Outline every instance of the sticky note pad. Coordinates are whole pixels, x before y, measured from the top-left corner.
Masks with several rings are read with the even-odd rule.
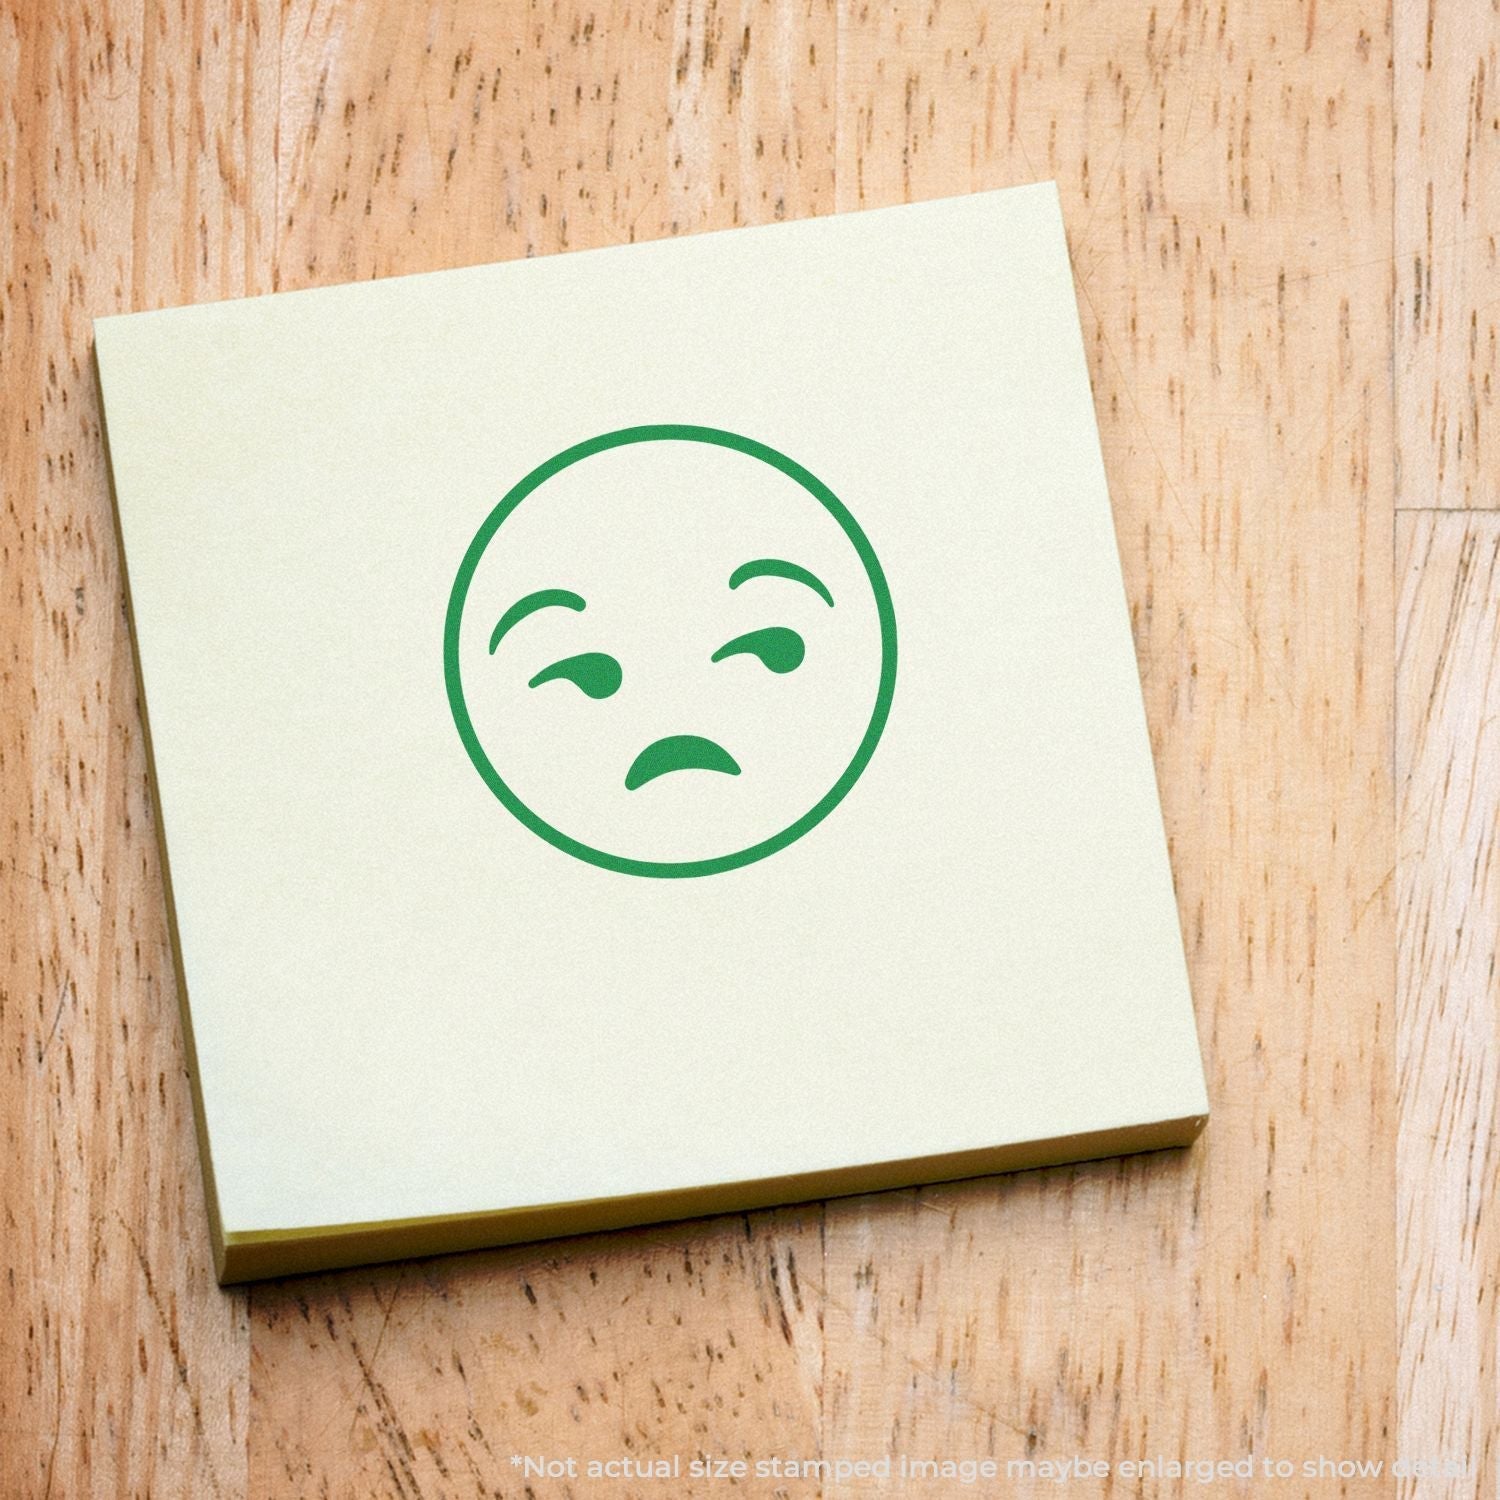
[[[1058,199],[1045,184],[916,204],[96,321],[96,345],[218,1270],[225,1281],[758,1206],[1187,1143],[1206,1119],[1206,1095],[1143,703]]]

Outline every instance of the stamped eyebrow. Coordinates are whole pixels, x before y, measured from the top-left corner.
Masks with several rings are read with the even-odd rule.
[[[539,610],[549,607],[558,606],[581,612],[587,607],[582,597],[568,590],[554,588],[536,591],[525,596],[509,607],[501,616],[492,633],[489,644],[489,652],[493,654],[504,635],[521,620]]]
[[[820,595],[829,606],[833,607],[834,601],[830,591],[820,579],[807,569],[795,563],[776,558],[762,558],[749,561],[734,570],[729,580],[731,590],[756,577],[778,577],[801,583]]]

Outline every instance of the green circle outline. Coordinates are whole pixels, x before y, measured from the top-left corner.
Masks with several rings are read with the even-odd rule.
[[[615,872],[655,878],[688,878],[720,873],[759,861],[803,837],[840,803],[867,766],[882,735],[894,695],[897,659],[895,614],[884,572],[874,549],[854,516],[825,484],[796,461],[765,444],[724,429],[690,424],[645,424],[614,430],[574,444],[534,468],[508,491],[478,529],[461,562],[449,597],[444,630],[444,675],[450,709],[469,758],[497,799],[522,825],[554,847],[582,861]],[[509,787],[491,763],[475,731],[466,706],[459,664],[459,632],[468,590],[481,557],[501,525],[528,496],[555,474],[596,453],[635,443],[670,440],[699,442],[731,449],[763,461],[793,479],[829,512],[851,542],[865,569],[874,594],[881,631],[882,663],[875,704],[860,744],[842,774],[813,807],[780,832],[734,853],[696,860],[652,861],[617,855],[587,845],[554,827],[529,808]]]

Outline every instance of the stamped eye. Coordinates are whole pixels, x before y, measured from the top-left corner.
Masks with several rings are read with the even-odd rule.
[[[568,657],[549,665],[530,679],[528,686],[534,688],[556,680],[571,681],[590,698],[598,700],[611,696],[620,688],[622,681],[622,670],[616,658],[604,653],[590,652]]]
[[[804,658],[805,648],[803,638],[795,631],[787,627],[773,626],[756,630],[730,640],[713,654],[711,661],[718,662],[738,654],[749,654],[757,656],[766,668],[777,674],[789,673],[800,665]]]

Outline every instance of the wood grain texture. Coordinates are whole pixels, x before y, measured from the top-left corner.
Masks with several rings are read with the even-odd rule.
[[[1402,514],[1398,526],[1399,631],[1397,733],[1400,1128],[1398,1163],[1401,1218],[1400,1447],[1410,1453],[1460,1452],[1472,1455],[1476,1475],[1493,1480],[1500,1437],[1500,1228],[1490,1210],[1500,1192],[1500,981],[1497,977],[1497,918],[1500,914],[1500,518],[1452,513]],[[1442,1491],[1455,1497],[1476,1492],[1457,1482]]]
[[[1399,502],[1402,506],[1500,507],[1499,448],[1491,425],[1500,414],[1497,359],[1500,355],[1500,45],[1500,0],[1394,0],[1396,40],[1394,58],[1397,158],[1394,240],[1398,278],[1396,333]]]
[[[119,13],[107,5],[16,5],[0,21],[0,187],[8,253],[0,277],[0,571],[0,865],[7,890],[0,967],[0,1080],[5,1132],[0,1171],[5,1277],[0,1289],[0,1493],[7,1495],[238,1495],[245,1487],[249,1341],[245,1299],[217,1290],[208,1251],[160,876],[91,361],[90,318],[105,312],[262,290],[270,278],[271,180],[256,171],[269,157],[275,126],[274,73],[266,80],[262,14],[240,2],[213,16],[198,3]]]
[[[0,21],[0,696],[0,1116],[0,1495],[525,1495],[509,1454],[1129,1458],[1469,1456],[1494,1487],[1496,1234],[1481,1212],[1495,1177],[1494,798],[1494,535],[1458,520],[1403,517],[1393,555],[1394,501],[1416,505],[1495,504],[1483,461],[1498,279],[1490,230],[1494,13],[1451,0],[1087,3],[1083,0],[616,0],[361,0],[149,0],[143,9],[16,0]],[[212,1285],[88,348],[90,315],[884,204],[1052,176],[1060,182],[1216,1115],[1193,1151],[218,1292]],[[1254,1488],[1254,1494],[1395,1494],[1387,1477]],[[531,1483],[542,1495],[702,1493],[703,1487]],[[1074,1483],[1069,1495],[1205,1493],[1207,1486]],[[1474,1481],[1409,1488],[1420,1497],[1477,1493]],[[785,1494],[873,1493],[830,1483]]]
[[[422,1495],[557,1492],[557,1486],[523,1478],[510,1467],[511,1454],[642,1459],[674,1454],[732,1458],[760,1453],[771,1441],[807,1455],[818,1452],[823,1306],[820,1206],[815,1205],[273,1284],[254,1288],[250,1494]],[[637,1484],[576,1485],[576,1493],[641,1493]],[[659,1492],[693,1493],[686,1480]]]

